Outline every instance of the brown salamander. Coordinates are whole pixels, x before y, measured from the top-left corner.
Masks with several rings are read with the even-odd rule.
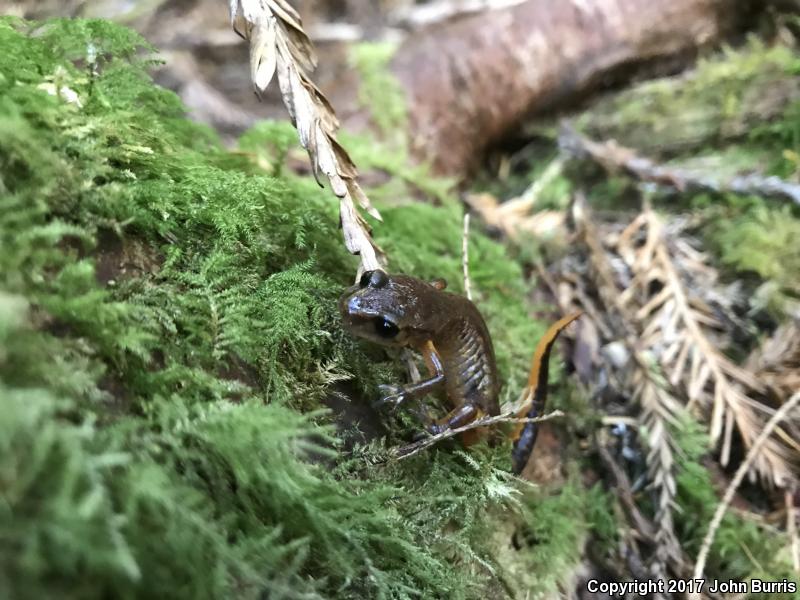
[[[499,385],[493,345],[487,326],[476,306],[465,297],[444,291],[446,284],[442,279],[428,282],[406,275],[390,275],[378,269],[364,273],[357,284],[347,289],[338,301],[345,328],[355,335],[386,346],[409,347],[421,352],[429,372],[429,378],[404,386],[380,386],[385,395],[379,402],[396,406],[439,390],[443,391],[454,408],[446,417],[429,425],[428,431],[434,434],[450,428],[460,427],[482,416],[499,414]],[[531,406],[521,411],[520,416],[536,416],[543,407],[546,391],[547,363],[552,346],[558,333],[577,317],[580,313],[565,318],[553,325],[537,347],[529,379]],[[516,430],[513,460],[515,473],[521,472],[532,450],[536,435],[535,423],[528,423]]]

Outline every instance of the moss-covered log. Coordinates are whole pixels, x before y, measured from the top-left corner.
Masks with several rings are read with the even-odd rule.
[[[800,64],[797,54],[791,47],[780,43],[770,46],[753,37],[747,45],[737,50],[730,49],[699,62],[695,68],[682,75],[645,82],[597,101],[576,122],[576,126],[588,134],[601,140],[612,139],[647,154],[670,155],[746,137],[757,128],[780,117],[800,100],[800,80],[797,76]]]

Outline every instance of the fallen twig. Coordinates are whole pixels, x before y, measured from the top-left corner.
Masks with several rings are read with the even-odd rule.
[[[407,445],[395,449],[394,454],[398,459],[408,458],[441,441],[467,431],[500,423],[537,423],[551,420],[558,417],[563,417],[564,413],[559,410],[555,410],[540,417],[532,418],[522,418],[514,416],[515,411],[511,411],[500,415],[483,417],[475,420],[464,426],[457,428],[449,429],[440,433]]]
[[[684,169],[662,165],[639,155],[632,149],[618,145],[615,141],[597,142],[579,134],[565,122],[562,126],[559,136],[559,145],[562,151],[577,158],[588,158],[599,164],[609,172],[623,172],[639,180],[675,189],[680,192],[702,192],[731,193],[741,195],[755,195],[792,201],[800,206],[800,184],[789,182],[774,176],[766,176],[756,173],[735,176],[729,179],[718,178],[708,174],[700,174]]]
[[[616,462],[608,449],[600,440],[595,440],[595,446],[600,457],[606,467],[611,473],[616,483],[614,489],[618,498],[628,514],[631,523],[637,531],[646,539],[652,539],[655,534],[655,528],[652,522],[643,515],[639,509],[636,503],[629,478],[622,468]]]
[[[634,397],[641,407],[641,414],[636,422],[648,445],[647,461],[649,478],[657,495],[653,537],[656,543],[652,567],[656,576],[666,577],[667,563],[676,564],[680,561],[680,547],[674,530],[673,507],[677,487],[674,472],[674,443],[669,425],[675,423],[680,406],[666,380],[659,375],[651,353],[642,349],[630,309],[625,307],[615,281],[612,268],[597,232],[588,215],[588,207],[584,198],[578,197],[574,206],[575,222],[589,251],[600,297],[605,304],[607,318],[612,318],[619,332],[618,336],[624,343],[634,361],[629,383]]]
[[[739,467],[727,488],[720,503],[715,512],[701,546],[695,566],[693,578],[698,579],[702,578],[707,558],[717,530],[722,522],[723,517],[746,473],[772,432],[794,407],[800,404],[800,391],[798,391],[785,403],[778,409],[767,423],[749,450],[744,460]],[[693,600],[701,596],[696,592],[690,596]]]

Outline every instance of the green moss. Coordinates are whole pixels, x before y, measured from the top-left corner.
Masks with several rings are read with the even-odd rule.
[[[739,277],[752,280],[755,290],[749,302],[754,310],[767,310],[776,318],[780,319],[787,315],[795,314],[800,308],[800,220],[791,206],[771,206],[759,198],[744,198],[726,197],[727,203],[722,204],[716,199],[703,196],[695,199],[694,205],[704,208],[709,216],[709,224],[704,233],[717,252],[723,265]]]
[[[800,273],[800,221],[793,217],[791,208],[787,206],[774,209],[758,206],[739,217],[725,224],[717,238],[721,247],[723,260],[741,270],[754,271],[765,279],[774,279],[787,285],[794,281]]]
[[[768,45],[754,37],[739,49],[728,49],[698,62],[696,69],[686,75],[645,82],[598,103],[578,120],[579,126],[594,136],[604,139],[614,138],[624,145],[636,148],[646,154],[680,152],[716,141],[749,137],[753,123],[762,123],[766,114],[773,118],[792,111],[800,92],[795,75],[800,67],[800,60],[795,50],[783,44]]]
[[[565,485],[556,490],[542,490],[529,496],[525,502],[526,509],[514,535],[515,546],[521,549],[515,551],[505,538],[498,540],[498,546],[505,563],[504,578],[514,598],[552,598],[573,589],[575,584],[573,578],[584,554],[584,547],[588,542],[599,548],[606,548],[616,537],[616,525],[613,521],[609,495],[598,486],[586,490],[574,474]]]
[[[388,65],[396,49],[395,44],[362,42],[352,46],[350,53],[350,62],[360,75],[359,99],[363,107],[370,110],[373,122],[384,137],[404,144],[407,127],[407,113],[404,93],[399,81],[389,72]]]
[[[358,343],[341,329],[334,300],[352,277],[356,262],[341,244],[336,203],[312,181],[282,173],[283,158],[293,143],[285,126],[265,123],[243,137],[239,153],[226,152],[211,131],[188,121],[176,96],[153,85],[147,74],[149,46],[134,33],[102,21],[62,20],[41,24],[3,18],[0,27],[0,361],[0,596],[20,598],[186,597],[301,598],[328,597],[482,597],[501,583],[485,532],[506,519],[519,489],[507,474],[507,447],[466,454],[444,446],[402,463],[379,461],[387,455],[382,443],[352,451],[347,461],[322,401],[340,393],[339,384],[349,380],[368,402],[394,364],[373,348]],[[474,291],[495,335],[502,372],[512,378],[506,394],[518,392],[541,325],[529,319],[520,267],[496,244],[475,230],[470,241]],[[446,278],[460,290],[461,216],[453,201],[442,206],[381,204],[387,222],[375,229],[396,270]],[[411,186],[413,168],[394,164]],[[444,190],[443,183],[429,178],[430,189]],[[389,430],[392,443],[402,441],[398,431]]]
[[[241,136],[239,140],[240,149],[254,157],[253,163],[254,171],[265,171],[279,177],[283,171],[285,159],[292,148],[301,148],[296,131],[289,121],[283,122],[265,121],[257,124]],[[246,169],[246,164],[241,166]]]

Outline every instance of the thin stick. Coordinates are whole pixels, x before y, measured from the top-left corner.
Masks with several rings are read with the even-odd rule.
[[[655,528],[650,520],[643,515],[636,504],[630,480],[625,472],[617,463],[606,446],[595,436],[595,446],[601,459],[613,476],[616,484],[614,487],[617,496],[626,511],[631,523],[635,529],[646,538],[652,539],[655,534]]]
[[[416,454],[440,441],[470,430],[488,426],[503,422],[516,423],[526,423],[530,422],[537,423],[564,416],[563,412],[558,409],[540,417],[532,418],[523,418],[515,417],[513,412],[494,416],[480,418],[464,426],[457,428],[449,429],[440,433],[411,444],[398,448],[394,452],[395,456],[399,459],[407,458]]]
[[[800,391],[798,391],[785,403],[779,408],[767,423],[749,450],[744,461],[740,465],[724,494],[721,503],[718,505],[700,549],[694,571],[693,578],[698,579],[702,578],[703,573],[707,558],[717,530],[720,525],[725,513],[745,475],[749,469],[758,453],[775,428],[800,401]],[[691,595],[692,600],[700,598],[700,594],[696,592]]]
[[[791,201],[800,205],[800,185],[774,176],[767,176],[756,173],[734,176],[727,179],[711,172],[702,173],[661,164],[637,154],[634,150],[619,145],[612,141],[604,142],[597,142],[579,134],[569,125],[565,123],[559,135],[559,146],[564,152],[577,158],[589,158],[610,172],[621,171],[641,181],[652,183],[682,192],[702,192],[729,193],[741,195],[757,195]]]
[[[794,503],[794,490],[785,490],[785,499],[787,519],[787,532],[791,540],[793,566],[796,572],[800,575],[800,537],[798,537],[797,524],[797,512]]]
[[[462,265],[464,285],[466,297],[470,300],[472,300],[470,279],[469,276],[469,268],[468,245],[470,221],[470,215],[467,211],[464,215],[463,224],[462,247]]]

